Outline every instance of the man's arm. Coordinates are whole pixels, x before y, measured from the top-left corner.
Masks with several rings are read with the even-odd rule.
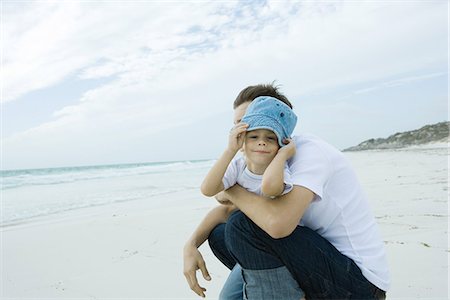
[[[207,280],[211,280],[211,279],[204,260],[198,248],[206,241],[211,232],[218,224],[226,222],[229,216],[236,208],[234,205],[219,205],[211,210],[203,219],[185,245],[183,249],[183,257],[184,267],[183,272],[190,287],[195,293],[202,297],[205,297],[205,288],[200,286],[197,279],[196,272],[199,268],[203,276]]]
[[[197,248],[201,246],[207,239],[210,233],[218,224],[225,223],[232,212],[237,209],[235,205],[218,205],[209,211],[193,233],[185,245],[191,245]]]
[[[291,234],[298,224],[301,218],[314,197],[314,193],[305,187],[295,185],[292,191],[275,199],[275,200],[266,198],[247,191],[239,185],[236,185],[224,192],[225,196],[232,202],[248,217],[256,224],[273,238],[280,238],[285,237]]]

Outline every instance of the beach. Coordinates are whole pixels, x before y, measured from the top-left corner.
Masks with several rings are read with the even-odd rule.
[[[167,165],[138,166],[139,172],[111,168],[108,176],[93,175],[77,175],[76,180],[67,180],[69,173],[59,173],[41,185],[37,180],[33,185],[21,186],[13,182],[11,187],[2,191],[1,262],[1,299],[200,299],[188,286],[183,275],[182,249],[185,242],[207,211],[216,205],[215,200],[202,196],[198,187],[213,161],[202,161]],[[448,299],[449,294],[448,193],[448,144],[391,150],[362,151],[345,153],[353,165],[366,192],[380,228],[387,252],[392,281],[388,299]],[[229,272],[212,254],[206,243],[200,248],[213,281],[207,282],[198,275],[201,285],[207,288],[207,299],[216,299]],[[64,199],[64,205],[59,204],[58,199]],[[32,201],[44,201],[29,206]],[[61,176],[67,179],[57,181]],[[78,203],[82,198],[84,205]]]

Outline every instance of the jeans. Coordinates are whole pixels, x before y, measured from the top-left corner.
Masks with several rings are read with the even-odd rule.
[[[221,224],[215,228],[209,236],[208,241],[213,252],[231,271],[223,287],[219,296],[219,300],[238,300],[247,299],[270,300],[274,299],[293,300],[299,300],[304,297],[304,293],[300,288],[298,284],[288,270],[284,266],[267,270],[247,270],[243,271],[241,267],[235,260],[225,244],[224,234],[225,228],[225,224]]]
[[[305,294],[307,299],[385,299],[385,292],[376,287],[365,278],[356,264],[349,258],[342,254],[328,241],[312,230],[306,227],[298,226],[289,236],[279,239],[274,239],[261,229],[240,211],[236,211],[230,217],[227,223],[219,225],[213,230],[209,238],[210,245],[214,254],[227,266],[233,268],[237,262],[243,269],[242,273],[246,283],[242,294],[250,299],[259,299],[252,296],[266,288],[265,281],[275,282],[274,270],[284,267],[288,270]],[[271,285],[271,298],[264,299],[285,299],[273,295],[280,295],[286,289]]]
[[[244,297],[243,291],[244,289],[244,283],[242,275],[242,268],[237,264],[236,264],[229,275],[221,291],[219,296],[219,300],[242,300]]]

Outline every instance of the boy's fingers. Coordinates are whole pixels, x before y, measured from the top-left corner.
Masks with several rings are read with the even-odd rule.
[[[230,129],[230,133],[234,132],[235,131],[239,133],[246,131],[246,129],[248,126],[248,124],[243,124],[245,125],[237,125],[233,127]]]
[[[216,200],[222,205],[232,205],[232,202],[229,200]]]
[[[246,133],[247,131],[247,129],[243,128],[242,128],[238,130],[237,133],[237,134],[241,136],[241,135]]]
[[[232,128],[247,127],[250,125],[246,123],[237,123],[239,124],[235,124]]]

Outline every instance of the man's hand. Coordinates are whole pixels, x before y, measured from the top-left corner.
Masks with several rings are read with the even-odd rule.
[[[285,146],[279,148],[281,149],[278,150],[278,154],[280,154],[284,156],[285,160],[287,160],[296,154],[296,147],[295,142],[291,139],[284,139],[283,141],[285,144]]]
[[[196,272],[199,268],[204,278],[204,279],[210,281],[211,279],[204,260],[199,250],[195,246],[191,245],[186,245],[183,250],[183,255],[184,267],[183,272],[190,287],[195,293],[204,298],[205,296],[204,292],[206,292],[205,288],[200,286],[196,276]]]
[[[236,125],[230,130],[228,146],[228,150],[235,152],[239,151],[242,147],[244,142],[245,136],[246,131],[249,125],[241,122]]]

